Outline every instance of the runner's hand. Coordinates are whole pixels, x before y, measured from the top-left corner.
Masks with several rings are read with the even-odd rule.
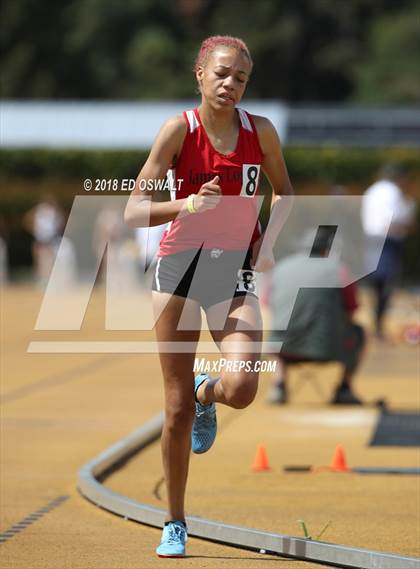
[[[208,210],[214,209],[219,203],[221,198],[221,188],[218,184],[219,180],[219,176],[216,175],[213,179],[203,184],[194,199],[194,207],[197,212],[202,212]]]

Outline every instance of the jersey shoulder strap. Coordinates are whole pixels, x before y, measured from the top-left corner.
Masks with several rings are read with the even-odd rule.
[[[251,115],[244,110],[245,109],[237,108],[242,127],[246,130],[251,132],[255,132],[255,126],[253,129],[253,121]]]
[[[183,113],[188,126],[188,130],[191,134],[194,130],[200,126],[200,125],[196,116],[193,110],[188,110]]]

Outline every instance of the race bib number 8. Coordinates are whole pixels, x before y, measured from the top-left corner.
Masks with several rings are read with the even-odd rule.
[[[242,269],[238,271],[238,279],[237,283],[236,292],[243,292],[248,293],[248,292],[252,293],[257,294],[256,279],[255,272],[249,269]]]
[[[240,196],[245,197],[252,197],[255,195],[258,185],[260,170],[260,165],[250,164],[243,164],[242,169],[242,186]]]

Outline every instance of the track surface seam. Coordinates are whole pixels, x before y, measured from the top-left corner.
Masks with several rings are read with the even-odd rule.
[[[21,532],[36,521],[44,516],[59,506],[64,502],[71,497],[68,495],[59,496],[50,502],[45,506],[37,510],[19,522],[15,524],[7,530],[1,533],[0,534],[0,543],[4,543],[12,537]]]
[[[4,394],[1,399],[3,404],[23,398],[34,393],[44,391],[49,388],[57,386],[68,382],[94,370],[95,371],[102,367],[111,365],[108,358],[100,357],[91,362],[81,366],[78,366],[69,371],[50,377],[43,378],[29,385],[23,386]]]

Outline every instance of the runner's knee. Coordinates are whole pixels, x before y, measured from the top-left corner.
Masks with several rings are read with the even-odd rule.
[[[181,433],[191,429],[191,427],[195,414],[195,407],[194,402],[192,399],[191,402],[182,402],[171,406],[165,410],[165,427],[174,433]]]
[[[224,390],[228,405],[232,407],[237,409],[241,409],[245,408],[251,404],[255,397],[256,393],[256,386],[248,384],[239,384],[234,386],[226,388]]]

